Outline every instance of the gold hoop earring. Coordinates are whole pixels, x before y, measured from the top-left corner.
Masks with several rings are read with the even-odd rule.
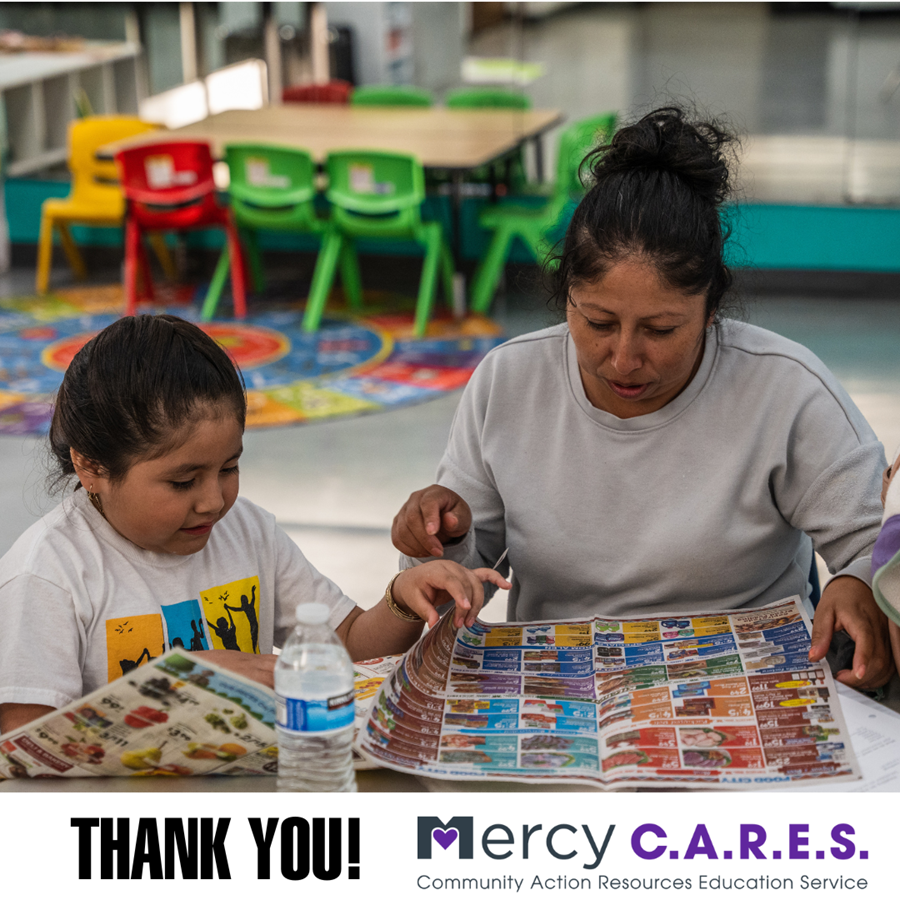
[[[90,501],[104,519],[106,518],[102,505],[102,501],[99,494],[93,492],[93,482],[87,490],[87,495]]]

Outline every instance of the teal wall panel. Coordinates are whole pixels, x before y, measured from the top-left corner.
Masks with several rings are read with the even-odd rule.
[[[729,254],[734,264],[766,269],[793,269],[890,272],[900,271],[900,208],[803,206],[744,204],[734,218],[733,239]]]
[[[746,203],[725,213],[734,228],[727,250],[730,264],[768,269],[900,272],[900,208],[876,207],[833,207]],[[37,243],[41,204],[45,198],[67,196],[69,185],[64,181],[29,179],[9,179],[5,185],[6,207],[11,239],[14,243]],[[463,236],[461,247],[463,259],[478,260],[485,250],[490,235],[478,226],[478,216],[486,201],[482,199],[465,199],[461,212]],[[262,235],[262,248],[277,250],[316,251],[319,239],[309,236],[278,234]],[[75,228],[73,234],[79,243],[113,247],[122,243],[121,228]],[[422,251],[412,242],[372,242],[360,242],[361,252],[419,255]],[[452,219],[449,197],[428,197],[425,216],[440,220],[448,230]],[[191,234],[188,245],[210,249],[222,247],[222,233],[210,231]],[[511,259],[515,262],[531,262],[530,256],[522,247],[514,247]],[[563,236],[562,222],[552,238]]]

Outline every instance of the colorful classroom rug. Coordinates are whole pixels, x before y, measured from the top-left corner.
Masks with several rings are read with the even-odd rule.
[[[464,386],[478,362],[503,339],[496,323],[475,315],[459,321],[442,312],[430,323],[426,338],[416,339],[412,333],[412,308],[407,300],[386,294],[366,294],[366,316],[355,318],[340,310],[329,312],[317,334],[305,334],[301,329],[303,309],[301,303],[252,303],[246,320],[218,319],[200,326],[227,348],[243,372],[248,391],[248,428],[307,423],[331,418],[375,412],[423,402]],[[72,357],[87,340],[118,317],[124,305],[121,285],[59,290],[48,296],[0,299],[0,434],[43,435],[49,428],[53,396]],[[140,308],[142,312],[169,312],[200,323],[196,287],[158,289],[157,306]]]

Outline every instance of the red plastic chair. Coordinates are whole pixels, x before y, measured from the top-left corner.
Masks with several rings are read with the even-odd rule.
[[[285,88],[282,93],[282,103],[323,103],[348,104],[353,87],[349,82],[337,79],[324,84],[310,84],[293,86]]]
[[[237,232],[230,209],[218,203],[213,175],[213,160],[209,144],[204,142],[185,141],[148,144],[119,151],[115,157],[119,172],[121,186],[127,202],[125,237],[125,315],[134,315],[139,300],[153,301],[153,285],[142,237],[144,232],[167,230],[183,230],[220,227],[225,229],[231,266],[235,316],[242,319],[246,313],[246,272]],[[139,292],[139,280],[144,290]]]

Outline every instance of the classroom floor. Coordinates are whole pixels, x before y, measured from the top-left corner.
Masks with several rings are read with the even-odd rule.
[[[411,492],[432,482],[459,397],[458,391],[427,403],[393,411],[303,426],[251,431],[245,435],[245,451],[241,463],[241,491],[253,501],[270,510],[315,565],[341,585],[364,608],[376,602],[397,566],[397,555],[389,542],[392,518]],[[861,299],[830,295],[824,299],[796,287],[791,293],[754,297],[748,288],[743,291],[744,318],[806,344],[830,366],[863,411],[890,454],[900,443],[900,354],[897,350],[897,298]],[[47,493],[48,457],[44,440],[0,435],[0,554],[6,551],[22,531],[52,507],[58,498]],[[494,312],[510,337],[554,323],[555,318],[529,281],[510,277],[506,291],[499,297]],[[0,296],[22,295],[32,291],[33,270],[16,269],[0,276]],[[486,609],[484,617],[495,622],[505,620],[505,601],[501,592]],[[53,275],[55,284],[65,284],[70,276],[62,268]],[[113,280],[115,273],[98,274],[99,282]]]

